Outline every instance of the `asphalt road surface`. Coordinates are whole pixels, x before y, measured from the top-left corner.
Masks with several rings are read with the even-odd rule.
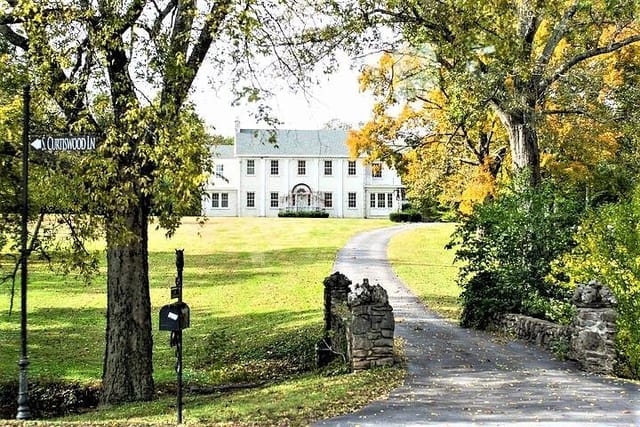
[[[387,290],[396,320],[396,335],[405,341],[408,373],[405,383],[383,400],[374,402],[355,413],[318,422],[317,426],[461,426],[485,425],[501,426],[640,426],[640,384],[581,372],[573,363],[554,360],[552,355],[534,346],[519,341],[511,342],[482,332],[464,329],[444,320],[426,308],[404,285],[394,273],[387,260],[386,249],[388,241],[394,234],[416,227],[423,227],[422,232],[429,233],[429,224],[397,226],[356,235],[339,253],[333,268],[359,284],[367,277],[371,284],[379,283]]]

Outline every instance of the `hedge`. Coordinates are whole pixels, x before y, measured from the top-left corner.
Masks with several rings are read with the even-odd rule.
[[[404,211],[400,212],[394,212],[389,215],[390,220],[394,222],[422,222],[423,218],[422,219],[422,214],[416,211]]]
[[[278,213],[278,217],[288,217],[309,218],[328,218],[330,213],[323,211],[318,210],[316,211],[281,211]]]

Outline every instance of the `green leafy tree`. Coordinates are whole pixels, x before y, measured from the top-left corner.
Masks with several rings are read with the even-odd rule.
[[[502,191],[496,199],[477,207],[467,221],[459,225],[450,245],[458,245],[456,257],[463,262],[459,277],[459,284],[463,290],[461,297],[463,308],[461,322],[463,326],[485,328],[494,315],[506,313],[521,313],[551,320],[563,320],[567,300],[570,295],[569,289],[550,277],[552,261],[572,248],[574,244],[573,231],[579,219],[579,209],[575,202],[563,195],[546,182],[537,187],[524,189],[516,182],[514,188]],[[528,176],[516,178],[528,180]]]
[[[83,156],[61,155],[60,159],[72,169],[61,187],[59,205],[75,206],[72,225],[79,238],[95,236],[99,229],[105,233],[107,244],[107,322],[102,401],[106,403],[153,398],[151,319],[147,254],[147,228],[152,210],[159,224],[170,232],[178,226],[181,216],[204,182],[209,153],[203,128],[193,113],[188,101],[189,94],[210,50],[216,53],[209,56],[212,83],[230,82],[238,97],[259,102],[263,92],[259,83],[275,65],[297,59],[295,48],[276,41],[286,39],[286,33],[305,21],[287,2],[276,2],[220,0],[209,2],[190,0],[81,0],[61,1],[4,0],[0,17],[0,41],[14,49],[12,55],[28,65],[28,78],[34,89],[34,105],[38,105],[47,119],[46,132],[94,132],[102,141],[97,151]],[[299,83],[305,78],[290,67],[289,83]],[[257,118],[270,119],[269,110],[260,105],[256,110]],[[277,48],[283,47],[270,61],[259,61]]]
[[[581,223],[575,237],[578,244],[571,252],[559,258],[554,264],[554,270],[559,274],[568,275],[572,284],[598,280],[612,290],[618,302],[617,313],[618,333],[616,337],[621,364],[620,373],[635,378],[640,378],[640,331],[637,326],[640,319],[640,232],[638,225],[640,221],[640,189],[636,189],[631,199],[615,204],[605,205],[594,211]]]

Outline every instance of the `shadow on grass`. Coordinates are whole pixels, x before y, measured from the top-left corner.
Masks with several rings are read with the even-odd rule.
[[[83,382],[88,381],[100,375],[102,367],[101,363],[104,350],[103,346],[105,330],[105,310],[93,308],[61,308],[47,307],[28,311],[28,352],[30,361],[29,372],[30,378],[46,381],[63,379]],[[0,382],[12,381],[18,374],[17,362],[20,355],[20,316],[15,314],[10,317],[1,315],[0,322],[3,338],[0,342],[0,352],[3,356],[0,360]]]
[[[239,384],[259,385],[282,381],[315,367],[315,344],[322,334],[322,313],[320,309],[295,312],[287,310],[220,317],[213,313],[196,327],[185,330],[184,344],[184,372],[185,386],[194,390]],[[104,311],[96,309],[83,309],[79,310],[47,308],[30,313],[29,353],[31,362],[29,372],[31,385],[46,392],[34,395],[34,407],[46,408],[52,406],[38,399],[55,400],[60,415],[69,411],[61,395],[70,395],[68,390],[92,386],[100,380],[104,347]],[[154,376],[159,390],[170,391],[175,383],[175,350],[168,345],[168,332],[154,331]],[[4,365],[12,359],[3,370],[0,388],[13,390],[18,373],[19,335],[17,330],[8,332],[8,337],[0,345]],[[3,413],[14,411],[16,396],[9,392],[3,394],[0,404]]]
[[[430,262],[407,261],[396,259],[392,259],[388,261],[396,267],[401,266],[420,267],[418,268],[427,267],[432,267],[450,269],[448,268],[459,269],[460,267],[453,262],[455,261],[438,263]]]
[[[427,293],[421,293],[418,298],[430,309],[436,312],[448,320],[454,323],[460,322],[459,321],[460,314],[462,309],[459,297],[448,295],[442,295]]]
[[[185,366],[189,371],[186,377],[186,382],[196,385],[203,383],[210,385],[220,385],[238,383],[256,383],[270,381],[285,376],[312,369],[315,365],[315,344],[323,334],[322,310],[320,306],[318,310],[311,310],[294,312],[285,310],[220,317],[212,316],[208,319],[203,319],[199,328],[187,330],[185,334]],[[162,348],[153,356],[157,369],[166,372],[171,370],[173,349]],[[169,380],[173,381],[174,376],[170,375]],[[167,358],[171,359],[171,363],[167,364]]]
[[[200,289],[195,295],[203,300],[188,300],[192,308],[192,327],[185,332],[184,361],[186,384],[213,386],[237,382],[271,382],[310,369],[315,363],[314,345],[322,332],[322,286],[319,278],[317,290],[307,283],[298,288],[299,275],[307,277],[331,266],[336,251],[334,247],[285,249],[262,252],[226,252],[209,255],[186,255],[184,277],[185,287]],[[80,281],[55,275],[41,264],[31,269],[29,294],[29,381],[44,385],[58,383],[93,384],[101,378],[104,351],[105,307],[88,307],[84,305],[106,303],[104,273],[88,285]],[[20,316],[0,315],[0,384],[13,384],[17,378],[20,347]],[[152,325],[154,340],[154,378],[159,386],[175,382],[175,350],[168,345],[168,332],[157,330],[159,304],[170,303],[167,287],[166,299],[152,302]],[[171,252],[150,254],[150,273],[153,288],[164,288],[175,278],[175,254]],[[231,301],[242,300],[243,307],[237,309],[230,304],[206,304],[207,300],[219,299],[221,295],[220,286],[235,284],[234,292],[239,292]],[[248,283],[261,291],[246,297]],[[282,286],[276,288],[262,285],[275,282]],[[292,308],[289,298],[300,306]],[[229,288],[225,288],[224,295],[229,296]],[[250,298],[256,298],[254,308]],[[296,295],[303,288],[305,293]],[[165,277],[161,283],[157,277]]]

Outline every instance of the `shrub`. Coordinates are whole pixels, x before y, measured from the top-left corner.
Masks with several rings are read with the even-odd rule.
[[[325,211],[317,210],[310,210],[308,211],[281,211],[278,213],[278,217],[288,217],[309,218],[329,218],[329,213]]]
[[[572,283],[588,282],[595,279],[608,286],[612,291],[618,300],[617,345],[621,366],[620,375],[640,378],[640,299],[640,187],[637,188],[631,200],[613,205],[604,206],[590,214],[580,226],[576,235],[577,246],[571,253],[559,259],[553,269],[568,272]]]
[[[449,246],[459,245],[455,258],[464,262],[457,282],[463,290],[461,294],[462,306],[461,324],[466,327],[485,328],[495,314],[510,312],[535,315],[555,321],[560,320],[556,316],[566,317],[566,309],[560,306],[569,299],[571,293],[567,285],[558,285],[554,280],[550,280],[551,261],[572,248],[574,244],[572,237],[575,224],[579,217],[577,204],[560,194],[549,184],[542,184],[536,188],[521,186],[524,190],[516,191],[512,189],[498,195],[497,199],[476,207],[472,215],[464,222],[459,225]],[[551,306],[557,306],[557,310],[551,310]]]
[[[394,222],[422,222],[422,217],[421,213],[413,210],[408,211],[394,212],[389,215],[390,220]]]

